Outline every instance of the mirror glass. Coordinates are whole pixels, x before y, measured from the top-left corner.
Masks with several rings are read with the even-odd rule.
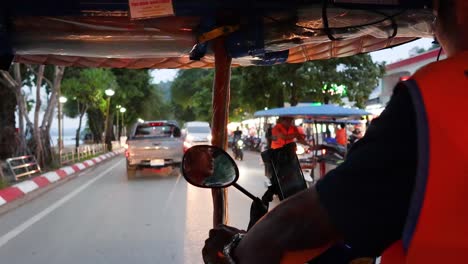
[[[205,188],[219,188],[226,187],[237,181],[239,174],[236,164],[232,158],[223,150],[217,147],[208,145],[199,145],[189,148],[184,155],[182,165],[182,172],[185,179],[193,185]]]

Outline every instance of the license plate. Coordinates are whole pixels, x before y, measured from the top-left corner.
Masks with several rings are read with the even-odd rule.
[[[150,166],[163,166],[164,164],[164,160],[162,159],[152,159],[154,160],[150,160]]]

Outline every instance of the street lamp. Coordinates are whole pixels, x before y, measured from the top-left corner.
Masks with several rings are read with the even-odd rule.
[[[119,125],[120,127],[119,120],[119,115],[117,112],[116,120],[117,118],[116,123],[116,128],[117,132],[116,132],[118,139],[119,141],[120,139],[120,131],[119,127],[120,129]],[[117,109],[119,109],[120,111],[121,105],[117,105],[116,108]]]
[[[120,110],[120,111],[122,114],[122,128],[124,136],[126,134],[125,130],[124,121],[124,113],[126,112],[126,108],[125,107],[121,107]]]
[[[63,96],[60,96],[59,98],[58,113],[58,133],[59,131],[58,140],[59,154],[61,158],[61,156],[63,149],[63,122],[63,104],[67,102],[67,98]]]
[[[115,91],[111,89],[107,89],[106,88],[105,93],[107,97],[107,104],[106,115],[104,131],[104,144],[107,144],[108,138],[108,133],[107,133],[109,117],[110,101],[111,97],[115,94]],[[108,147],[109,148],[110,144]]]

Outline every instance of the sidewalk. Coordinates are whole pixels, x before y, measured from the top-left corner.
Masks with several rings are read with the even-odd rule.
[[[54,171],[48,172],[25,181],[18,183],[6,188],[0,190],[0,208],[5,205],[17,200],[23,197],[27,194],[40,189],[47,187],[52,184],[59,182],[69,177],[69,176],[102,162],[107,159],[109,159],[124,152],[124,148],[116,151],[106,153],[94,158],[70,166],[64,167]]]

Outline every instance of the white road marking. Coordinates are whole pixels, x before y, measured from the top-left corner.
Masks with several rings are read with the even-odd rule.
[[[0,206],[6,203],[6,199],[5,201],[1,196],[0,198]]]
[[[74,164],[81,170],[83,170],[87,167],[82,163],[77,163],[79,164]]]
[[[13,186],[18,188],[19,189],[24,193],[28,193],[40,187],[34,182],[29,180],[28,180],[14,185]]]
[[[19,235],[30,227],[34,224],[39,221],[77,195],[98,180],[103,177],[107,175],[107,173],[122,163],[119,162],[114,165],[101,173],[95,178],[94,178],[59,200],[39,213],[35,215],[29,219],[13,229],[4,235],[0,237],[0,248]]]

